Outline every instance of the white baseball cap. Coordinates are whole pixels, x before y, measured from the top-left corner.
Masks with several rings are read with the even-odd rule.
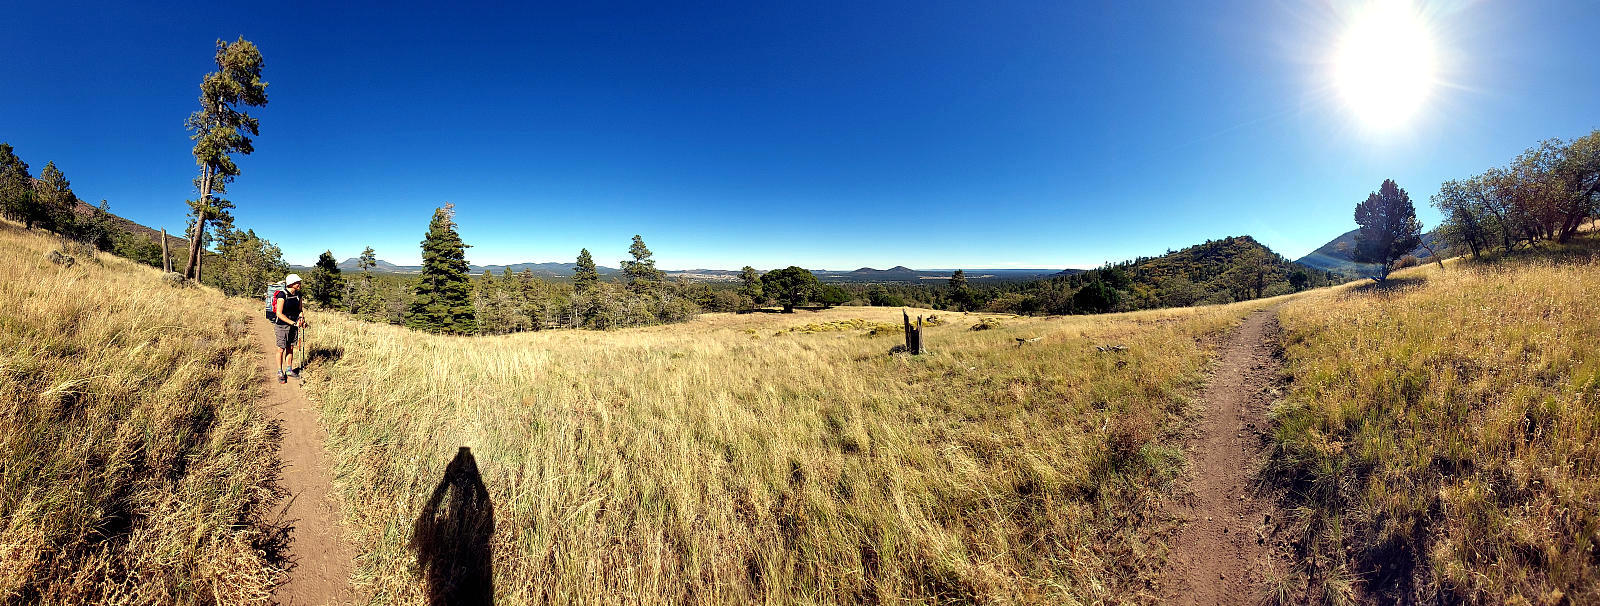
[[[290,285],[302,282],[301,278],[296,274],[290,273],[292,274],[288,274],[285,280],[285,285]]]

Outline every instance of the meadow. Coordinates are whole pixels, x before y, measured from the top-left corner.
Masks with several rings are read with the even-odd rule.
[[[1573,604],[1600,602],[1600,315],[1600,243],[1593,234],[1566,247],[1545,243],[1538,250],[1417,267],[1398,274],[1389,286],[1362,285],[1290,302],[1280,310],[1291,390],[1275,416],[1274,453],[1267,465],[1268,476],[1289,489],[1285,505],[1294,512],[1290,533],[1300,541],[1315,597],[1327,604],[1349,603],[1357,595],[1388,603]]]
[[[319,402],[354,543],[365,548],[354,583],[377,604],[416,604],[424,592],[410,538],[419,513],[458,447],[470,447],[493,505],[492,571],[498,603],[696,604],[1041,603],[1152,602],[1172,522],[1161,506],[1183,464],[1180,438],[1217,337],[1264,301],[1246,304],[1089,317],[1029,318],[936,312],[940,323],[925,330],[930,353],[916,357],[888,353],[900,340],[900,309],[846,308],[791,314],[708,314],[684,324],[608,331],[551,331],[494,337],[431,336],[329,314],[316,315],[306,341],[331,363],[311,367],[305,389]],[[1126,352],[1099,352],[1104,344],[1127,345]],[[997,327],[972,331],[986,317]]]
[[[266,521],[278,496],[275,430],[256,408],[259,381],[254,351],[240,306],[212,290],[166,286],[157,271],[120,258],[75,247],[70,268],[45,259],[60,246],[59,238],[0,220],[0,356],[0,604],[241,604],[270,602],[270,587],[284,575],[276,555],[283,535]]]

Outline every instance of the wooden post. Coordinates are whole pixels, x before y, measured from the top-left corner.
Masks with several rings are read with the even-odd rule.
[[[907,351],[913,355],[919,355],[923,353],[923,317],[919,316],[914,327],[908,313],[903,309],[903,316],[905,335],[905,347]]]
[[[164,272],[172,273],[171,262],[168,249],[168,239],[166,230],[162,227],[161,232],[162,256]]]

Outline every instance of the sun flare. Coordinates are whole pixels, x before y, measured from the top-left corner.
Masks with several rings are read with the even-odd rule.
[[[1335,50],[1334,63],[1335,86],[1349,108],[1364,125],[1377,130],[1390,130],[1407,124],[1426,103],[1436,81],[1436,60],[1434,42],[1424,18],[1411,3],[1397,0],[1380,0],[1365,5],[1353,15]]]

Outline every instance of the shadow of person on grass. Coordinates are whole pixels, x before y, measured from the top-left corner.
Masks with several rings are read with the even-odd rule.
[[[336,362],[343,357],[344,351],[342,347],[334,347],[318,346],[307,349],[306,354],[306,365],[309,365],[322,362]]]
[[[494,596],[492,547],[490,542],[494,531],[493,507],[469,447],[461,447],[432,493],[414,526],[411,543],[424,579],[428,603],[433,606],[452,605],[492,605]]]
[[[1390,277],[1381,282],[1376,280],[1353,287],[1348,291],[1353,294],[1364,294],[1394,292],[1421,286],[1426,282],[1426,278],[1422,276],[1406,276],[1404,277]]]

